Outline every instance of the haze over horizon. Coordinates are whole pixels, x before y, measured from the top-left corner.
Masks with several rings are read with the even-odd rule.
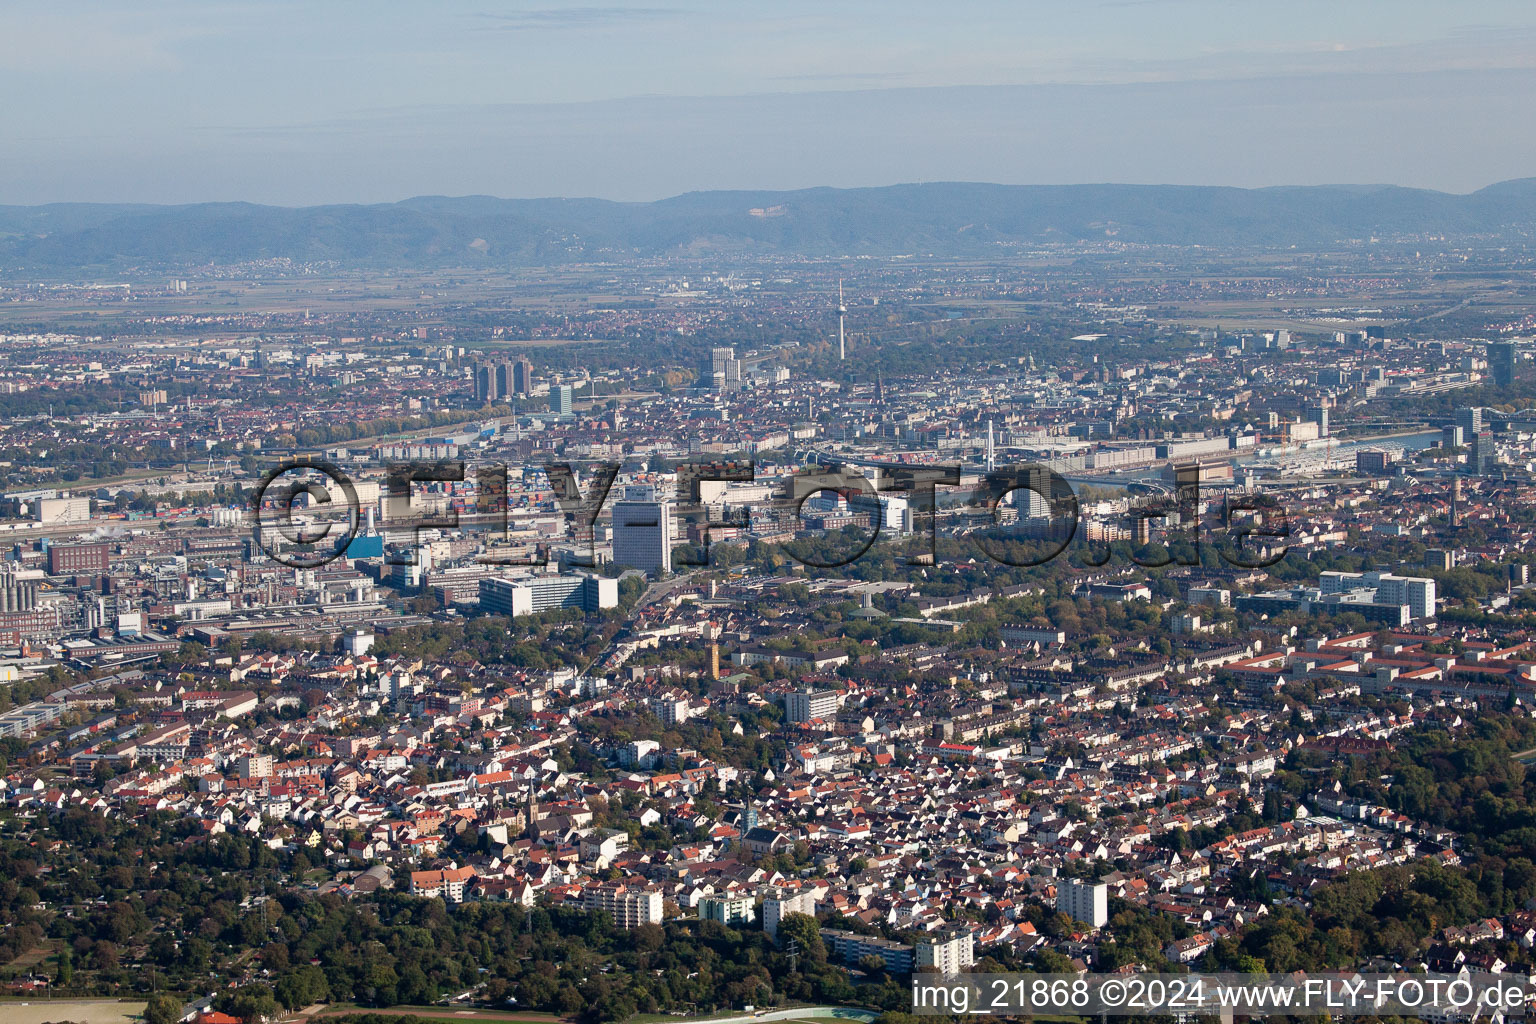
[[[140,12],[87,3],[12,5],[0,14],[0,89],[19,99],[0,111],[11,156],[0,170],[0,203],[247,201],[280,205],[387,202],[421,194],[650,200],[699,190],[877,186],[897,182],[1216,184],[1242,187],[1380,182],[1460,193],[1536,173],[1536,138],[1513,127],[1536,121],[1536,8],[1490,1],[1469,12],[1422,2],[1302,3],[1279,9],[1186,0],[1152,4],[1116,0],[1066,9],[1048,3],[971,2],[960,11],[856,2],[831,11],[805,2],[717,9],[689,0],[663,6],[451,3],[427,11],[400,4],[269,5],[171,0]]]
[[[1468,196],[1496,186],[1536,179],[1535,174],[1516,178],[1506,178],[1461,190],[1437,189],[1385,181],[1320,182],[1313,184],[1276,183],[1267,185],[1233,186],[1220,183],[1136,182],[1106,181],[1015,183],[973,180],[894,181],[852,185],[807,185],[791,187],[693,189],[644,199],[621,199],[600,195],[532,195],[524,197],[479,193],[438,193],[425,192],[366,201],[344,200],[294,203],[266,202],[237,198],[223,200],[163,201],[57,200],[32,204],[0,203],[0,208],[25,209],[56,205],[172,207],[238,203],[277,209],[298,210],[346,206],[400,206],[423,200],[584,201],[646,205],[698,195],[741,193],[745,195],[791,194],[822,191],[843,192],[869,192],[929,185],[992,186],[1057,189],[1062,188],[1233,188],[1243,190],[1334,188],[1387,189],[1405,188],[1452,196]]]

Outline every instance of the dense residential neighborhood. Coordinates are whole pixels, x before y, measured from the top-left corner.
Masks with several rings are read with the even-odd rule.
[[[855,370],[825,335],[827,270],[807,262],[801,287],[746,270],[627,270],[634,308],[520,312],[488,327],[381,314],[195,314],[98,335],[10,334],[4,339],[6,560],[0,568],[0,893],[6,912],[0,981],[15,994],[136,995],[177,1019],[257,1019],[322,1006],[463,1005],[606,1019],[812,1003],[905,1014],[908,976],[982,971],[1531,970],[1536,913],[1526,764],[1536,746],[1536,595],[1530,579],[1536,425],[1519,326],[1492,338],[1361,323],[1348,329],[1178,329],[1128,301],[1112,310],[1096,274],[1038,286],[1077,305],[1025,323],[952,327],[932,303],[995,298],[1011,287],[960,269],[891,267],[845,280],[844,315],[883,320],[897,336]],[[784,326],[770,339],[746,327],[771,312]],[[584,366],[558,355],[604,336]]]

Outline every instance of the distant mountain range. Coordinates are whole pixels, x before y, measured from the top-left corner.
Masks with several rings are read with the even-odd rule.
[[[0,207],[0,272],[58,272],[238,263],[281,257],[359,267],[531,265],[638,256],[742,253],[819,256],[917,254],[976,256],[1007,251],[1000,247],[1111,239],[1132,243],[1319,248],[1362,239],[1531,241],[1536,235],[1536,177],[1496,184],[1465,196],[1392,186],[1320,186],[1247,189],[1220,187],[1111,185],[1037,186],[943,183],[851,189],[697,192],[645,204],[586,199],[416,198],[393,204],[287,208],[228,202],[175,206],[92,204]]]

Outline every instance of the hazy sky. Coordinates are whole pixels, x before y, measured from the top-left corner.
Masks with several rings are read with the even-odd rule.
[[[1460,191],[1536,172],[1536,5],[1527,0],[1285,0],[934,0],[843,3],[651,0],[631,5],[473,2],[139,0],[135,4],[8,0],[0,11],[0,202],[245,200],[287,204],[388,201],[420,194],[655,198],[696,189],[875,185],[929,179],[1021,183],[1154,182],[1244,185],[1386,182]]]

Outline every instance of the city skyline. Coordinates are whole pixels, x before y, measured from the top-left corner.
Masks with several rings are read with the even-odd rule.
[[[554,1024],[922,1024],[922,1020],[1301,1015],[1475,1023],[1536,1005],[1536,137],[1536,6],[1515,2],[1159,0],[705,3],[701,0],[157,1],[132,9],[94,0],[0,6],[0,422],[0,988],[3,1024],[372,1024],[442,1017]]]

